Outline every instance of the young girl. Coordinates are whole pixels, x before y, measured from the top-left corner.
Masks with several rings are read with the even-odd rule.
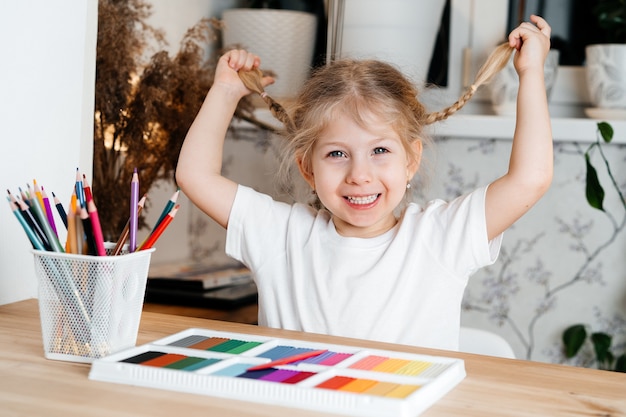
[[[515,49],[515,66],[520,78],[515,131],[508,172],[487,186],[449,202],[437,200],[421,206],[411,202],[396,216],[419,165],[425,136],[423,126],[441,120],[458,110],[484,81],[483,73],[458,103],[440,112],[428,114],[417,98],[417,90],[394,67],[378,61],[339,60],[315,72],[303,88],[292,110],[288,114],[261,91],[274,80],[259,77],[256,84],[241,81],[261,64],[258,56],[239,49],[228,52],[219,59],[214,82],[185,140],[180,155],[176,177],[180,186],[193,203],[227,229],[226,254],[244,263],[252,270],[259,294],[259,325],[452,350],[458,349],[461,301],[468,278],[478,269],[496,261],[503,232],[534,205],[548,188],[552,177],[552,141],[543,70],[550,43],[550,26],[536,15],[511,32],[497,68],[485,67],[487,79],[504,64]],[[251,91],[247,85],[261,93],[285,124],[290,163],[294,162],[323,207],[320,211],[306,204],[285,204],[221,176],[223,143],[238,101]]]

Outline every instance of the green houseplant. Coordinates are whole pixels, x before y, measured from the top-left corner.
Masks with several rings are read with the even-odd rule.
[[[593,347],[595,363],[599,369],[621,372],[626,372],[626,352],[622,351],[621,354],[616,352],[612,345],[613,338],[610,334],[603,332],[594,332],[588,333],[586,325],[580,324],[569,326],[563,333],[562,338],[565,350],[564,353],[567,358],[571,358],[579,354],[585,343],[591,343]]]
[[[593,348],[595,364],[600,369],[626,372],[626,351],[617,352],[613,344],[613,336],[605,332],[597,331],[588,333],[586,325],[578,323],[568,327],[562,334],[563,352],[566,358],[572,358],[580,354],[585,344],[590,344]],[[592,161],[593,155],[597,153],[605,167],[613,188],[617,194],[624,210],[626,211],[626,201],[614,176],[602,147],[603,143],[611,143],[615,132],[608,122],[598,122],[597,127],[598,135],[595,142],[591,143],[584,154],[586,169],[586,186],[585,193],[588,204],[598,210],[605,211],[604,203],[605,191],[600,182],[597,171]],[[621,230],[623,224],[616,230],[618,234]]]
[[[622,0],[600,0],[592,11],[597,20],[599,28],[603,31],[603,35],[605,43],[624,44],[626,43],[626,1]]]

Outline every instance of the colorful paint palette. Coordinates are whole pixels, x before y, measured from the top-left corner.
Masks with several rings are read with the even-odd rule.
[[[464,362],[460,359],[412,354],[339,345],[331,345],[288,339],[267,338],[263,336],[195,329],[186,330],[148,344],[126,350],[93,362],[89,376],[90,379],[279,405],[354,416],[370,416],[375,417],[394,416],[409,417],[418,415],[457,385],[465,376]],[[250,368],[296,356],[305,357],[307,352],[313,352],[314,356],[285,364],[254,370]]]

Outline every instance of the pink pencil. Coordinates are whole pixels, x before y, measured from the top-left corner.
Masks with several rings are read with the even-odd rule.
[[[103,235],[99,218],[97,210],[94,201],[90,200],[87,204],[89,216],[91,223],[93,236],[95,243],[96,248],[96,252],[98,256],[106,256],[106,251],[104,246],[104,242]]]
[[[253,371],[267,369],[275,366],[284,365],[313,357],[320,355],[328,351],[326,350],[315,350],[290,356],[273,361],[263,364],[254,366],[247,369],[247,371]]]

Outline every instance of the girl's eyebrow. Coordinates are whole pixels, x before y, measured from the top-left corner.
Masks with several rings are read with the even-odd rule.
[[[328,140],[320,139],[317,143],[321,146],[345,146],[350,144],[351,140],[349,139],[332,139]],[[379,137],[373,138],[366,142],[370,145],[391,141],[393,142],[397,141],[393,138],[388,136],[383,136]]]

